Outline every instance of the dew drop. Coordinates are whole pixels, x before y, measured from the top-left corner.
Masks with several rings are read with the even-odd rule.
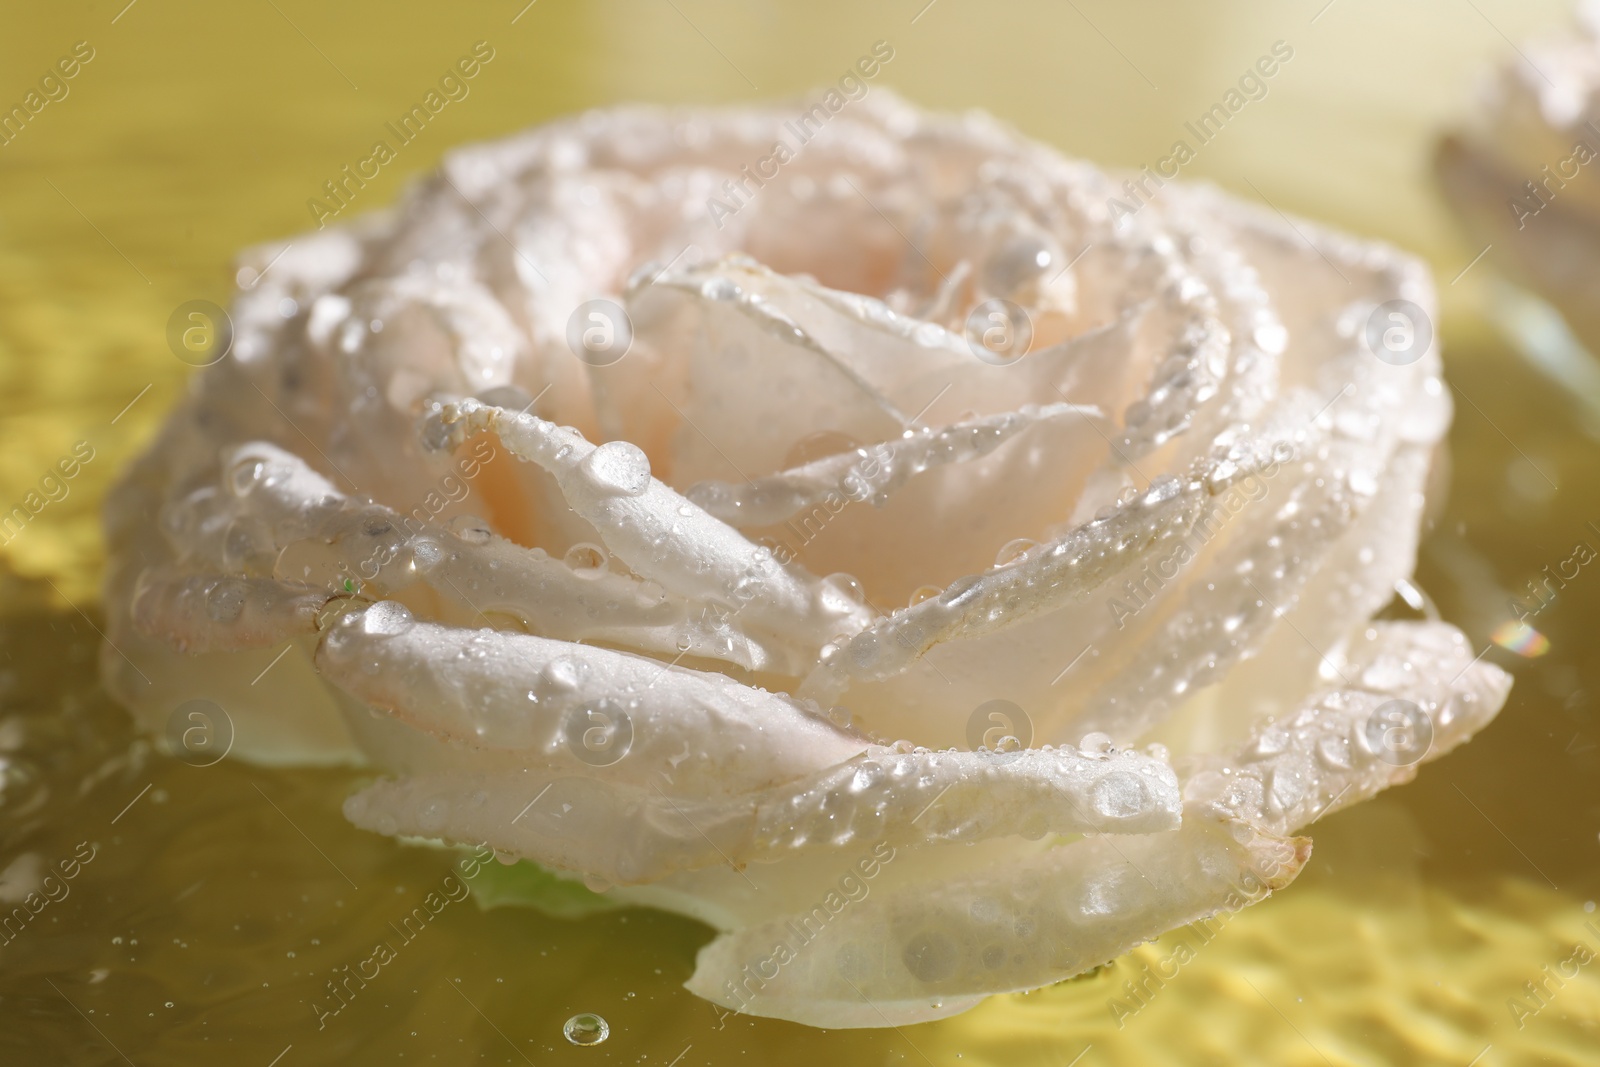
[[[652,477],[649,459],[639,447],[629,442],[620,440],[602,443],[580,463],[579,469],[595,489],[607,495],[639,496],[651,486]]]
[[[706,281],[701,288],[701,295],[709,300],[729,302],[737,301],[743,294],[742,288],[730,279],[723,277],[716,277]]]
[[[1113,771],[1090,788],[1090,805],[1102,819],[1125,819],[1140,813],[1149,805],[1150,795],[1140,776],[1129,771]]]
[[[267,464],[259,459],[243,459],[235,465],[230,473],[230,484],[235,495],[241,497],[246,496],[261,483],[267,471]]]
[[[431,538],[418,536],[411,544],[411,568],[419,575],[426,575],[445,559],[445,549],[439,542]]]
[[[1085,735],[1080,741],[1079,748],[1085,755],[1102,756],[1107,756],[1115,751],[1113,739],[1109,735],[1102,732],[1092,732]]]
[[[1324,766],[1334,770],[1349,770],[1353,765],[1349,739],[1333,734],[1325,734],[1316,742],[1316,751],[1318,759]]]
[[[964,607],[983,593],[982,583],[977,576],[968,575],[958,579],[950,584],[940,596],[941,603],[948,607],[957,608]]]
[[[1142,503],[1146,506],[1152,506],[1173,499],[1179,495],[1182,486],[1180,481],[1177,477],[1170,475],[1164,475],[1156,478],[1142,498]]]
[[[994,566],[1001,567],[1020,561],[1033,549],[1038,547],[1037,542],[1024,538],[1019,538],[1006,543],[996,554]]]
[[[1297,773],[1279,768],[1274,768],[1268,771],[1265,782],[1265,794],[1268,810],[1271,814],[1280,815],[1294,807],[1305,794],[1305,783]]]
[[[1352,470],[1347,477],[1347,482],[1352,492],[1365,497],[1370,497],[1377,493],[1379,486],[1378,480],[1372,472],[1364,470]]]
[[[938,596],[942,591],[939,587],[928,585],[923,585],[914,590],[908,599],[908,606],[913,606]]]
[[[1051,248],[1041,237],[1033,234],[1021,234],[1010,239],[992,255],[983,267],[985,282],[991,292],[1007,296],[1042,275],[1055,261]]]
[[[859,793],[864,792],[875,787],[881,782],[883,775],[882,768],[872,764],[862,764],[854,773],[849,784],[850,792]]]
[[[362,616],[360,625],[363,632],[370,635],[383,636],[396,636],[409,630],[415,621],[411,613],[404,605],[394,601],[383,601],[370,606]]]
[[[831,613],[848,614],[864,603],[865,598],[864,587],[858,579],[847,573],[835,573],[825,578],[822,583],[821,600],[822,607]]]
[[[1255,343],[1264,352],[1270,355],[1281,355],[1285,349],[1289,338],[1287,329],[1280,322],[1272,322],[1257,326],[1252,335]]]
[[[424,449],[429,452],[438,452],[449,448],[453,431],[451,427],[445,423],[441,412],[435,410],[424,418],[419,429],[419,439]]]
[[[570,691],[576,688],[579,681],[579,671],[576,663],[568,657],[560,656],[550,661],[541,672],[542,679],[550,688],[560,691]]]

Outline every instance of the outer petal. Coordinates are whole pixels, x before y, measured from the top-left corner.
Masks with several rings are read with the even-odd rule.
[[[1181,830],[1137,837],[1103,837],[1036,851],[993,872],[851,899],[837,892],[821,897],[813,908],[725,934],[701,950],[688,989],[734,1010],[833,1027],[871,1027],[909,1024],[959,1013],[992,992],[1033,988],[1103,963],[1161,931],[1253,902],[1292,881],[1310,854],[1309,839],[1284,839],[1216,818],[1190,817]],[[875,868],[894,863],[893,854],[875,858]]]

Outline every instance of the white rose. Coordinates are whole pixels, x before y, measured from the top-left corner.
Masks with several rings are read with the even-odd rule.
[[[794,146],[787,109],[597,112],[456,154],[392,214],[252,254],[232,356],[210,369],[112,500],[109,678],[154,728],[195,694],[217,700],[237,724],[236,754],[263,761],[369,760],[392,774],[349,799],[347,817],[381,833],[480,843],[715,926],[688,987],[730,1008],[831,1027],[899,1024],[956,1013],[990,993],[1036,987],[1084,971],[1176,925],[1248,903],[1292,880],[1310,853],[1297,828],[1396,782],[1480,729],[1502,704],[1509,680],[1440,621],[1371,622],[1413,568],[1425,481],[1451,413],[1427,319],[1432,294],[1423,268],[1405,256],[1191,186],[1129,188],[981,117],[929,117],[878,91]]]
[[[1547,298],[1590,349],[1600,348],[1600,24],[1600,1],[1580,3],[1574,32],[1549,34],[1523,44],[1482,84],[1469,112],[1470,122],[1440,141],[1434,164],[1445,197],[1489,263]],[[1553,360],[1572,358],[1558,354],[1560,327],[1553,330],[1548,317],[1498,289],[1488,310],[1514,333],[1532,337],[1531,348]]]

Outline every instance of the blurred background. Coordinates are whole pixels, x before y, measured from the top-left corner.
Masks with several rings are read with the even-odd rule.
[[[1513,42],[1568,21],[1566,5],[1545,0],[1296,0],[802,3],[797,0],[466,0],[450,5],[295,0],[116,0],[11,6],[0,39],[0,106],[19,102],[64,55],[93,56],[0,152],[0,504],[19,502],[62,457],[76,454],[81,470],[18,535],[0,535],[0,903],[34,866],[92,853],[65,896],[14,937],[0,934],[0,1061],[9,1064],[379,1063],[802,1064],[1072,1065],[1133,1064],[1582,1064],[1600,1056],[1600,958],[1555,981],[1581,945],[1600,952],[1600,725],[1595,718],[1600,577],[1584,569],[1535,620],[1538,632],[1505,639],[1506,601],[1584,542],[1600,550],[1598,397],[1546,378],[1489,310],[1505,295],[1492,258],[1458,235],[1428,171],[1438,133],[1471,118],[1473,80],[1516,55]],[[350,774],[180,764],[139,741],[95,681],[100,498],[115,473],[149,438],[192,372],[166,345],[167,318],[185,300],[229,301],[237,249],[311,227],[307,202],[479,40],[496,58],[361,194],[355,210],[382,207],[453,145],[499,136],[574,110],[625,101],[727,102],[795,95],[832,81],[880,39],[895,49],[878,81],[928,108],[983,108],[1067,153],[1121,168],[1151,164],[1260,57],[1282,41],[1294,56],[1183,172],[1276,207],[1396,243],[1428,259],[1440,288],[1447,374],[1456,393],[1450,492],[1424,543],[1418,582],[1479,647],[1518,676],[1509,704],[1489,730],[1408,785],[1317,825],[1315,857],[1291,890],[1228,921],[1224,934],[1120,1024],[1107,1002],[1172,950],[1159,941],[1096,973],[1029,995],[994,998],[962,1017],[896,1031],[821,1032],[763,1019],[727,1018],[679,988],[710,931],[688,920],[635,910],[564,920],[517,909],[452,908],[341,1018],[319,1030],[312,1008],[332,970],[365,957],[386,915],[403,912],[446,873],[448,858],[358,832],[336,814]],[[582,1048],[563,1038],[563,1021],[583,1011],[608,1020],[608,1041]]]

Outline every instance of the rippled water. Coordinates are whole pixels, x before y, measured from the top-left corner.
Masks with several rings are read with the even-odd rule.
[[[1316,826],[1314,859],[1289,892],[1204,930],[1180,930],[1094,974],[1029,995],[994,998],[962,1017],[896,1031],[829,1032],[720,1014],[679,988],[710,931],[688,920],[635,909],[571,920],[452,901],[421,929],[398,929],[454,859],[356,831],[337,814],[353,773],[180,764],[139,741],[96,683],[99,493],[153,428],[189,374],[163,341],[168,313],[186,299],[226,300],[235,248],[309,225],[305,201],[476,39],[492,41],[497,61],[362,197],[374,209],[453,143],[495,135],[574,107],[621,98],[717,99],[785,92],[829,81],[878,37],[895,41],[894,85],[927,104],[982,104],[1073,151],[1132,166],[1162,154],[1174,128],[1280,36],[1298,51],[1267,99],[1195,165],[1195,174],[1412,245],[1433,258],[1447,296],[1447,368],[1457,392],[1451,494],[1424,547],[1419,582],[1480,647],[1505,617],[1505,597],[1600,533],[1600,444],[1584,428],[1584,403],[1545,381],[1482,321],[1493,257],[1446,285],[1478,250],[1456,244],[1421,174],[1425,131],[1464,90],[1463,72],[1543,17],[1545,5],[1463,7],[1394,11],[1370,2],[1205,7],[937,3],[875,6],[577,4],[546,0],[403,12],[368,2],[325,13],[299,0],[233,5],[121,0],[10,13],[0,43],[0,102],[15,97],[80,39],[96,56],[0,157],[0,497],[8,508],[81,441],[93,452],[75,480],[0,552],[0,872],[73,871],[64,896],[0,939],[0,1064],[608,1063],[703,1064],[1470,1064],[1595,1063],[1600,1040],[1600,959],[1556,984],[1580,944],[1600,948],[1600,726],[1595,719],[1600,573],[1584,569],[1534,621],[1550,648],[1533,659],[1497,647],[1486,653],[1518,675],[1509,706],[1485,733],[1405,786]],[[379,941],[395,947],[374,978],[333,997],[328,980],[371,958]],[[1546,982],[1540,1007],[1523,983]]]

